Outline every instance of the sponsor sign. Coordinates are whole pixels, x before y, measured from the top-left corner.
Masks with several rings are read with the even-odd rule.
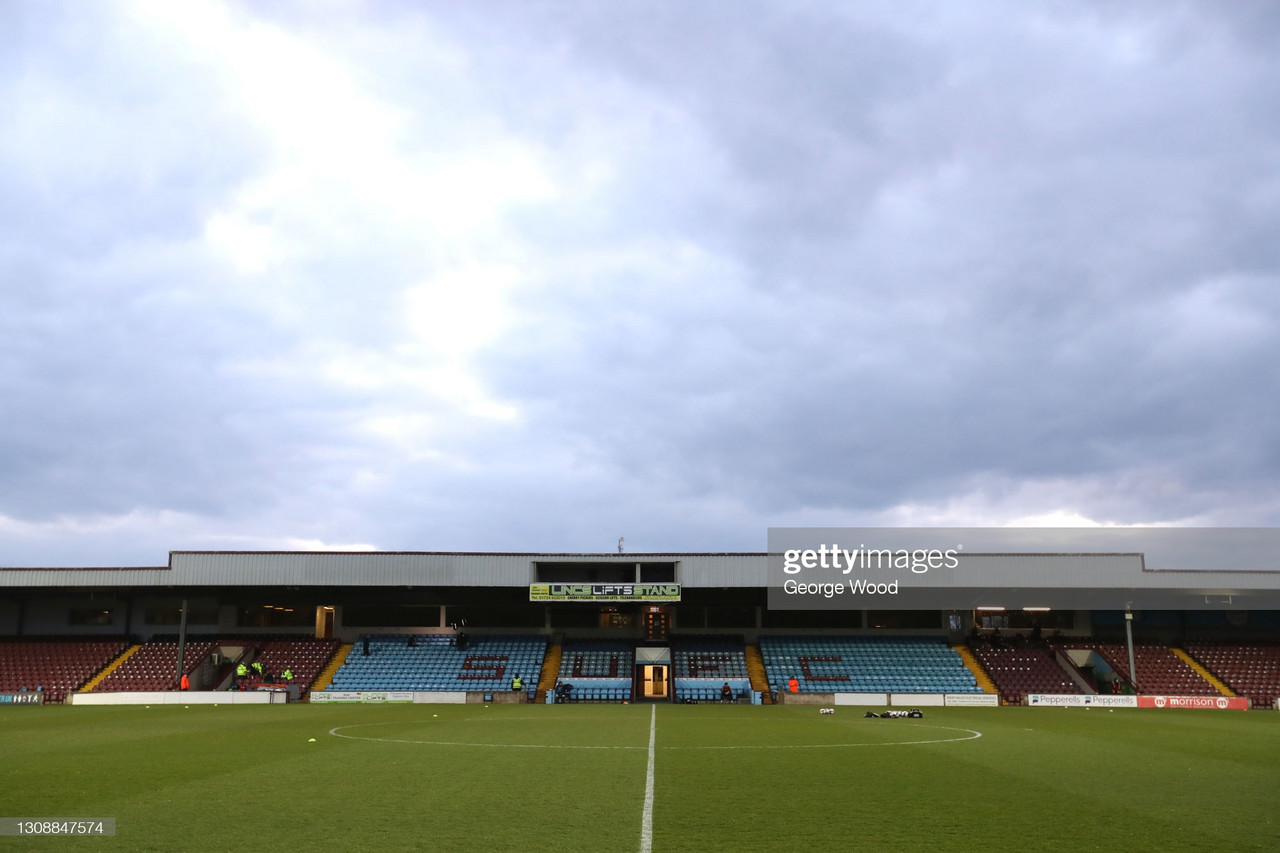
[[[614,584],[548,583],[548,584],[530,584],[530,602],[678,602],[681,598],[681,588],[679,583],[632,583]]]
[[[944,694],[945,705],[956,707],[999,707],[999,694],[977,693],[963,693],[961,694]]]
[[[1208,696],[1137,696],[1139,708],[1150,708],[1165,709],[1169,708],[1194,709],[1238,710],[1248,710],[1250,701],[1244,697]]]
[[[1049,707],[1081,707],[1134,708],[1139,707],[1138,701],[1139,697],[1128,695],[1056,694],[1028,694],[1026,704],[1030,706]]]
[[[1134,708],[1139,706],[1137,701],[1139,697],[1130,695],[1094,695],[1085,697],[1087,700],[1086,705],[1101,707],[1116,708]]]
[[[319,691],[311,694],[310,699],[311,703],[411,703],[414,699],[413,691]]]
[[[37,704],[43,704],[44,693],[41,691],[28,691],[26,692],[0,693],[0,705]]]

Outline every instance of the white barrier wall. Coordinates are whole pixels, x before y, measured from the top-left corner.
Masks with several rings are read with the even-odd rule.
[[[935,707],[943,705],[960,708],[1000,708],[1000,697],[994,693],[836,693],[836,704],[884,704],[899,707]]]
[[[207,705],[220,704],[284,704],[287,697],[283,691],[182,691],[176,692],[127,692],[71,694],[67,699],[73,705],[187,705],[202,704]]]
[[[899,706],[914,707],[937,706],[974,707],[999,707],[999,697],[995,694],[935,694],[901,693],[888,694],[882,693],[836,693],[834,697],[834,704],[853,706]]]
[[[465,704],[467,700],[467,696],[466,692],[414,692],[413,697],[413,703],[450,704]]]
[[[311,704],[336,703],[368,703],[465,704],[467,700],[467,692],[392,691],[317,691],[310,694]]]
[[[834,698],[834,705],[847,706],[887,705],[889,700],[886,693],[835,693]]]

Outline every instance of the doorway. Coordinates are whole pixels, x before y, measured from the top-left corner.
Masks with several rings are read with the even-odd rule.
[[[672,655],[669,647],[656,647],[638,646],[635,651],[635,664],[633,680],[633,695],[636,701],[671,701],[672,692]]]
[[[318,606],[316,613],[316,629],[315,636],[320,639],[332,639],[334,630],[335,612],[335,606]]]
[[[661,700],[669,698],[669,690],[668,667],[664,665],[641,664],[637,665],[638,697],[644,700]]]

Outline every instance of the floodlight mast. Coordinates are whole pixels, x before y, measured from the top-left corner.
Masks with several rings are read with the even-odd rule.
[[[181,679],[184,671],[184,663],[186,639],[186,633],[188,613],[188,599],[184,598],[181,606],[176,668],[175,679]]]
[[[1125,619],[1128,659],[1130,675],[1130,680],[1136,692],[1138,689],[1138,682],[1136,672],[1132,628],[1133,614],[1131,608],[1131,603],[1126,603]]]

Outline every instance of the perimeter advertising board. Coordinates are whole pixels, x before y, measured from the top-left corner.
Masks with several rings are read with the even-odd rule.
[[[1249,710],[1249,700],[1244,697],[1208,696],[1157,696],[1137,696],[1139,708],[1179,709]]]
[[[999,707],[999,698],[998,694],[980,693],[965,693],[959,694],[949,693],[944,695],[945,705],[955,707]]]
[[[410,691],[318,691],[310,694],[310,702],[314,704],[323,703],[409,703],[414,702],[414,693]]]
[[[1130,695],[1053,694],[1028,694],[1026,698],[1026,705],[1036,707],[1093,707],[1118,708],[1135,708],[1139,707],[1138,701],[1139,697]]]

